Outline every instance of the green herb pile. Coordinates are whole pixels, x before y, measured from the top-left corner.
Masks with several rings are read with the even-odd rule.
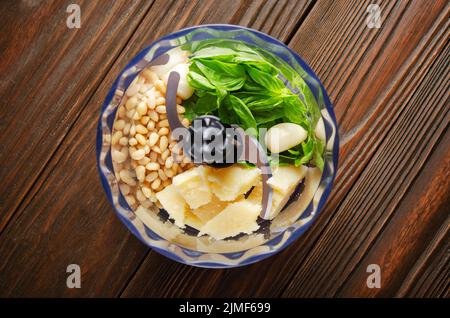
[[[189,85],[195,89],[194,95],[183,104],[186,108],[185,116],[191,120],[200,115],[210,114],[218,116],[225,124],[237,124],[246,130],[251,129],[256,136],[259,128],[269,128],[277,123],[289,122],[301,125],[308,133],[308,138],[299,145],[279,154],[279,161],[271,164],[294,164],[298,166],[304,164],[314,165],[323,170],[323,142],[316,138],[314,134],[314,128],[320,116],[320,112],[313,94],[302,78],[287,64],[264,50],[250,46],[239,41],[227,40],[206,40],[193,42],[182,48],[193,53],[189,58],[191,62],[188,78]],[[282,77],[288,80],[290,85],[300,93],[295,95],[283,82]]]

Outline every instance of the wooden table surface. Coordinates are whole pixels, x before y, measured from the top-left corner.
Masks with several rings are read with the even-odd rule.
[[[173,297],[318,297],[383,297],[400,296],[449,297],[450,197],[450,93],[450,3],[446,0],[379,1],[281,0],[90,1],[72,0],[64,1],[3,0],[0,12],[0,94],[1,98],[0,139],[0,296],[39,297]],[[341,146],[338,173],[332,193],[318,219],[306,233],[281,253],[253,265],[235,269],[217,270],[196,268],[176,263],[152,251],[135,238],[116,217],[104,193],[97,173],[95,150],[96,128],[100,107],[113,81],[131,58],[157,38],[184,27],[209,23],[226,23],[248,26],[279,38],[300,54],[319,76],[330,95],[338,121]],[[75,2],[81,7],[81,29],[68,29],[66,6]],[[81,289],[68,289],[66,267],[73,263],[81,266]],[[381,270],[381,288],[367,288],[368,264],[378,264]],[[381,8],[381,28],[368,28],[368,8],[372,2]]]

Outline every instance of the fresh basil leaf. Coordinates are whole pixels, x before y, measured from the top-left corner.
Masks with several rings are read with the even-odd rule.
[[[228,92],[227,90],[219,87],[216,87],[217,103],[218,107],[219,107],[225,97],[227,96]]]
[[[184,105],[185,109],[184,117],[191,121],[192,120],[197,117],[197,115],[194,110],[198,99],[199,98],[195,95],[193,95],[193,96],[183,102],[183,107]]]
[[[313,156],[313,161],[314,165],[318,167],[321,171],[323,171],[324,165],[324,161],[323,154],[325,146],[324,144],[325,143],[320,140],[316,139],[315,142],[315,144]]]
[[[199,62],[204,65],[218,73],[227,76],[234,77],[245,78],[245,68],[242,66],[238,64],[234,63],[223,62],[218,60],[208,59],[198,59],[196,63],[196,64]]]
[[[285,115],[288,121],[301,125],[306,129],[309,130],[310,125],[308,121],[306,116],[307,110],[305,106],[298,96],[294,95],[283,96],[283,101],[285,105]]]
[[[214,86],[209,82],[209,80],[202,75],[194,71],[190,71],[187,76],[188,83],[192,88],[204,90],[213,90]]]
[[[274,108],[269,111],[253,111],[252,109],[252,113],[256,121],[258,126],[260,126],[266,123],[272,122],[276,120],[280,119],[284,117],[284,109],[279,107],[275,107],[277,108]]]
[[[313,155],[314,147],[314,139],[311,138],[310,137],[306,143],[304,141],[302,144],[302,156],[298,157],[295,161],[295,165],[298,166],[308,163],[311,159]]]
[[[239,119],[239,123],[241,127],[245,130],[249,129],[251,128],[256,130],[257,126],[256,121],[251,112],[245,104],[237,97],[232,95],[228,95],[226,99],[223,101],[229,103],[234,112],[237,116]]]
[[[254,81],[263,87],[267,90],[274,92],[278,92],[283,88],[285,87],[283,82],[275,75],[262,71],[255,67],[251,65],[246,65],[246,68],[247,72],[252,79]]]
[[[195,106],[194,111],[198,114],[209,114],[218,108],[219,106],[217,102],[217,96],[214,94],[208,93],[199,98]]]
[[[206,78],[216,87],[219,87],[226,90],[231,91],[237,90],[241,88],[244,84],[246,79],[245,75],[240,77],[235,77],[222,73],[220,73],[198,61],[196,61],[195,64],[201,71]]]

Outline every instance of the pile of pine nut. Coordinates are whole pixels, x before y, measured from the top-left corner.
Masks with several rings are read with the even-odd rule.
[[[188,158],[184,156],[182,150],[172,138],[166,113],[165,98],[166,87],[163,81],[152,71],[145,69],[133,82],[127,90],[117,111],[111,139],[113,161],[115,173],[121,191],[130,207],[134,209],[139,205],[149,208],[153,204],[158,202],[155,194],[171,184],[174,176],[193,167]],[[189,121],[182,116],[185,110],[181,105],[183,100],[177,96],[177,109],[183,125],[189,126]]]

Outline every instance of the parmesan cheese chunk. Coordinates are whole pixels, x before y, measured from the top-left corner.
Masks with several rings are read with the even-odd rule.
[[[206,171],[206,177],[213,193],[222,201],[233,201],[240,195],[246,193],[251,187],[255,185],[260,174],[260,170],[256,168],[249,168],[241,167],[238,165],[234,165],[229,167],[217,169],[208,168]]]
[[[281,193],[281,194],[289,196],[295,188],[305,176],[307,168],[303,166],[298,167],[292,166],[279,166],[274,170],[273,175],[267,182],[273,189]]]
[[[274,170],[273,175],[268,181],[268,184],[273,188],[272,197],[272,207],[269,215],[269,219],[274,219],[280,212],[283,208],[298,185],[303,179],[306,173],[307,168],[303,166],[299,167],[289,166],[282,166]],[[247,199],[252,202],[261,203],[262,197],[262,182],[260,181],[252,190]]]
[[[187,211],[185,215],[185,224],[193,228],[198,229],[202,227],[205,223],[203,221],[190,211]]]
[[[161,191],[155,194],[157,198],[163,207],[168,213],[171,219],[173,219],[178,227],[183,228],[185,227],[185,214],[188,210],[186,202],[182,196],[179,193],[174,185],[169,185]]]
[[[206,204],[211,201],[212,195],[207,183],[205,182],[203,172],[204,167],[197,167],[182,173],[178,175],[173,178],[173,184],[177,189],[181,195],[191,208],[194,209]]]
[[[205,223],[207,222],[211,219],[216,216],[225,209],[229,202],[220,201],[217,197],[213,195],[212,198],[211,202],[198,208],[191,211],[195,216],[203,222]]]
[[[205,224],[200,230],[199,235],[207,234],[218,240],[237,235],[241,233],[249,234],[258,229],[257,218],[261,210],[261,205],[246,200],[229,204],[224,210]]]

